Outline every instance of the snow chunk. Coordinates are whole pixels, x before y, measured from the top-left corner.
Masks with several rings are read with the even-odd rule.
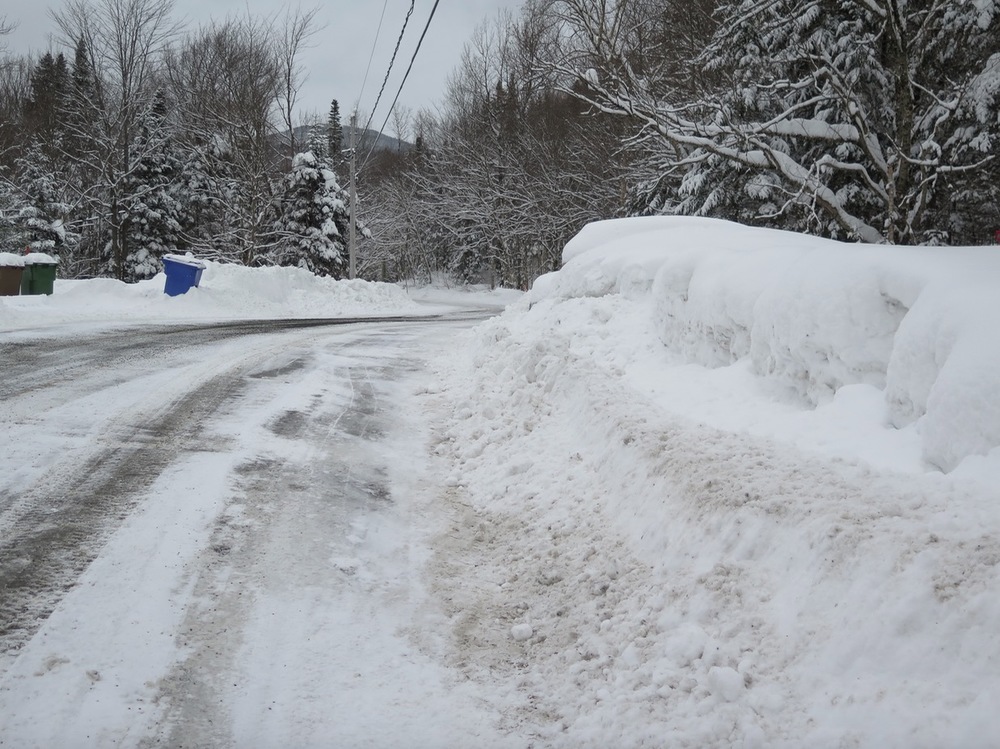
[[[162,259],[204,270],[207,267],[205,262],[196,259],[192,253],[189,252],[184,255],[168,254],[164,255]]]
[[[534,633],[532,626],[526,623],[523,623],[512,626],[511,630],[511,635],[514,640],[518,642],[524,642],[530,640]]]
[[[745,691],[745,684],[743,676],[734,669],[726,667],[716,667],[710,669],[708,673],[708,686],[713,695],[722,702],[736,702],[742,697]]]

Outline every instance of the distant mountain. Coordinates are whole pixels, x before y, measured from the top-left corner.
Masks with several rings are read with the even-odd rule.
[[[365,156],[370,148],[373,140],[378,137],[375,147],[375,151],[383,151],[406,152],[414,147],[412,143],[394,138],[384,134],[380,135],[371,129],[363,130],[358,128],[358,142],[359,156]],[[326,138],[326,125],[320,125],[314,126],[304,125],[293,128],[296,150],[303,150],[309,142],[310,131],[311,127],[319,127],[322,131],[322,136]],[[350,148],[351,129],[349,125],[343,128],[343,145],[345,149]],[[289,132],[285,131],[281,136],[287,145]]]

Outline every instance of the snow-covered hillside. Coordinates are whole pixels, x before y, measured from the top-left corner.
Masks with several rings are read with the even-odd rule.
[[[527,695],[544,746],[799,747],[987,747],[1000,731],[1000,575],[1000,448],[1000,299],[1000,255],[996,248],[921,249],[847,245],[699,219],[651,218],[594,223],[567,246],[562,271],[540,279],[525,298],[474,332],[470,359],[447,366],[441,400],[453,409],[437,451],[453,464],[450,495],[458,520],[447,540],[451,565],[466,574],[447,589],[473,613],[461,636],[494,649],[495,672],[508,676],[512,694]]]

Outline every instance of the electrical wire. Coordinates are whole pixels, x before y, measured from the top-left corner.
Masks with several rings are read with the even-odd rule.
[[[384,0],[383,8],[381,14],[380,19],[375,36],[360,92],[357,101],[360,102],[363,97],[372,62],[376,49],[385,16],[388,0]]]
[[[379,103],[383,94],[398,52],[402,40],[410,18],[414,10],[415,0],[411,0],[410,7],[407,13],[387,70],[377,97],[368,120],[361,132],[363,133],[367,132]]]
[[[380,137],[381,137],[413,66],[414,62],[431,23],[440,0],[435,0],[429,16],[410,61],[405,73],[384,121],[365,158],[362,164],[362,168],[366,165],[374,151]]]

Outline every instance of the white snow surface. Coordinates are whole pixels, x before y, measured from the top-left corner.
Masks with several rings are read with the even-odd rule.
[[[383,314],[510,303],[504,313],[453,339],[426,342],[427,369],[400,415],[399,514],[365,519],[357,550],[340,550],[334,562],[366,585],[316,593],[314,604],[288,609],[280,632],[268,621],[251,621],[242,669],[251,685],[255,673],[275,673],[268,642],[303,642],[286,679],[252,687],[289,708],[277,717],[249,713],[262,700],[240,697],[239,735],[245,746],[303,745],[334,730],[347,746],[460,747],[476,734],[484,746],[580,747],[991,747],[1000,733],[1000,456],[1000,255],[996,248],[900,248],[844,244],[704,219],[648,218],[593,223],[566,246],[563,270],[540,278],[527,295],[416,289],[361,282],[326,282],[294,269],[243,269],[209,263],[200,287],[173,299],[162,294],[163,277],[132,286],[106,281],[57,281],[53,297],[0,298],[0,330],[21,338],[40,325],[56,335],[70,323]],[[226,507],[229,465],[266,451],[304,452],[257,426],[333,383],[329,399],[352,397],[336,377],[337,356],[327,352],[294,388],[261,391],[257,410],[214,425],[240,448],[232,455],[198,454],[159,477],[152,494],[175,497],[189,481],[209,500],[149,506],[129,519],[85,577],[60,608],[0,681],[0,744],[41,746],[35,735],[103,737],[128,734],[131,747],[155,716],[153,680],[181,656],[173,634],[193,593],[181,573]],[[377,674],[379,687],[346,704],[339,699],[365,669]],[[330,665],[340,668],[320,694],[300,692],[305,682]],[[52,652],[88,641],[93,652],[53,661]],[[50,439],[25,427],[25,453]],[[101,628],[101,611],[120,625]],[[139,666],[124,654],[148,653]]]
[[[23,258],[25,265],[38,264],[58,264],[58,258],[52,255],[40,252],[32,252],[24,254]]]
[[[753,229],[717,220],[657,217],[602,222],[588,226],[565,248],[563,271],[539,279],[525,304],[566,314],[565,302],[605,311],[619,301],[631,310],[644,307],[647,338],[659,341],[663,363],[691,366],[687,379],[699,395],[671,380],[668,398],[691,403],[690,415],[716,426],[785,433],[785,422],[768,426],[775,414],[760,411],[790,412],[814,437],[793,432],[794,441],[829,443],[831,431],[811,429],[812,414],[830,412],[859,417],[851,427],[884,432],[876,438],[902,459],[906,443],[920,442],[916,465],[948,471],[983,458],[997,462],[1000,431],[1000,298],[993,292],[1000,280],[1000,251],[997,247],[923,248],[844,244],[780,231]],[[717,381],[738,377],[751,392],[752,406],[742,405],[744,393],[722,405],[703,402],[718,395]],[[859,448],[879,462],[897,462],[888,454],[872,456],[867,443]],[[845,453],[855,454],[856,435],[846,440]]]
[[[171,297],[164,294],[165,275],[161,273],[149,280],[129,285],[112,279],[70,280],[57,277],[52,296],[0,297],[0,330],[51,326],[83,322],[141,323],[192,320],[212,321],[239,319],[311,318],[432,313],[441,310],[418,306],[399,286],[360,280],[336,280],[316,276],[303,268],[255,268],[204,261],[205,268],[199,286],[182,295]]]
[[[187,265],[196,268],[204,270],[206,266],[205,262],[197,259],[192,255],[194,254],[189,252],[184,255],[168,254],[164,255],[163,259]]]
[[[1000,505],[998,496],[1000,259],[996,248],[915,249],[843,244],[702,219],[650,218],[593,223],[567,245],[562,270],[539,279],[532,291],[470,337],[471,361],[453,362],[444,372],[452,418],[440,448],[455,464],[449,481],[462,502],[474,508],[481,535],[472,577],[501,591],[491,610],[522,649],[523,667],[510,676],[549,720],[540,730],[543,746],[800,747],[992,747],[1000,730]]]

